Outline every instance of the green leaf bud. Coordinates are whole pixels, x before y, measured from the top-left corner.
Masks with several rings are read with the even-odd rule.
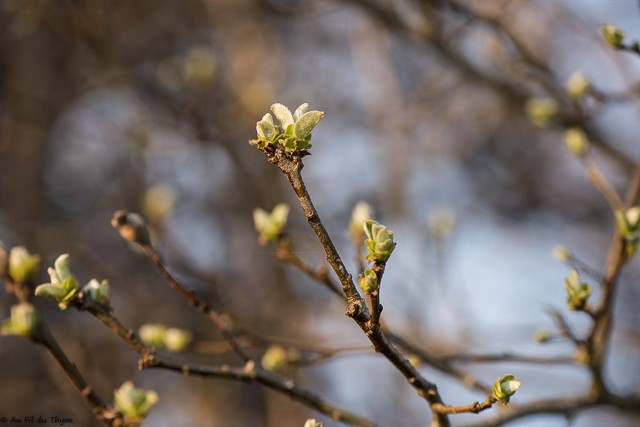
[[[622,211],[618,210],[615,213],[615,217],[617,226],[619,231],[624,238],[629,239],[635,239],[640,231],[640,207],[635,206],[630,208],[623,213]]]
[[[106,279],[99,282],[95,279],[91,279],[82,289],[82,292],[86,295],[88,295],[91,300],[97,304],[109,306],[111,299],[109,284]]]
[[[279,127],[282,132],[286,132],[289,126],[294,125],[294,120],[292,115],[289,109],[284,105],[279,103],[275,103],[270,108],[276,118],[279,122]]]
[[[575,127],[566,130],[564,135],[565,143],[566,147],[575,155],[580,156],[584,154],[588,150],[589,146],[589,142],[588,138],[586,134],[582,129]]]
[[[314,419],[307,419],[303,427],[323,427],[324,425],[323,423]]]
[[[259,234],[259,241],[261,244],[265,244],[269,242],[276,242],[279,237],[282,233],[288,219],[289,207],[287,204],[282,203],[275,206],[271,213],[269,213],[260,208],[256,208],[253,212],[253,217],[255,229]]]
[[[324,113],[319,111],[309,111],[300,117],[295,123],[295,127],[294,131],[296,138],[302,139],[306,139],[311,136],[311,132],[319,122],[324,116]]]
[[[169,328],[165,330],[164,339],[164,344],[167,349],[171,351],[178,352],[185,350],[190,343],[192,339],[192,335],[190,331],[182,329],[176,328]]]
[[[492,395],[496,400],[505,405],[509,403],[510,397],[514,395],[516,391],[520,388],[521,384],[514,375],[508,374],[504,375],[497,379],[492,388]]]
[[[121,236],[128,241],[136,243],[142,246],[150,246],[151,243],[146,223],[143,217],[136,213],[130,213],[125,210],[120,210],[115,212],[110,224],[118,230]]]
[[[569,97],[575,100],[579,100],[586,96],[591,88],[591,84],[589,80],[584,73],[580,71],[575,71],[568,79],[565,88],[567,93]]]
[[[578,271],[576,269],[572,269],[565,281],[565,286],[567,294],[567,306],[571,311],[584,308],[591,293],[591,286],[588,284],[581,281]]]
[[[8,259],[8,273],[12,280],[19,283],[23,283],[34,277],[37,272],[39,266],[40,258],[38,255],[33,255],[28,252],[25,247],[21,246],[11,248]]]
[[[143,342],[147,345],[153,347],[164,347],[165,343],[165,334],[167,329],[164,325],[156,323],[148,323],[143,325],[139,328],[138,333]]]
[[[550,332],[546,329],[541,329],[537,331],[536,331],[534,335],[534,341],[539,344],[544,344],[550,341],[552,337],[551,336]]]
[[[32,336],[39,322],[39,319],[34,307],[28,303],[22,303],[11,306],[11,311],[10,318],[3,321],[0,327],[0,335],[15,335],[27,337]]]
[[[604,41],[612,47],[618,49],[622,47],[625,36],[625,34],[623,30],[613,25],[602,25],[600,28],[600,32],[602,37]]]
[[[62,254],[54,261],[54,268],[48,268],[48,273],[50,277],[50,283],[41,284],[35,288],[35,295],[53,298],[58,301],[60,309],[65,310],[70,303],[76,299],[80,292],[79,284],[77,280],[70,270],[69,265],[69,254]]]
[[[158,401],[158,396],[156,392],[152,391],[135,388],[131,381],[127,381],[119,388],[114,393],[114,404],[117,409],[128,418],[134,420],[140,420],[144,419],[150,410]]]
[[[156,223],[165,220],[173,212],[176,201],[176,193],[171,186],[164,184],[155,184],[145,191],[143,202],[143,210],[145,217],[149,219],[151,223]]]
[[[530,119],[536,126],[542,127],[546,127],[549,123],[557,114],[559,110],[558,106],[555,100],[550,98],[535,98],[527,101],[525,108]]]
[[[368,203],[364,201],[359,201],[353,208],[349,225],[349,232],[354,240],[359,241],[364,236],[363,227],[364,222],[370,219],[372,219],[373,215],[372,209]]]
[[[359,285],[363,290],[364,292],[369,294],[373,293],[379,289],[379,285],[376,273],[371,269],[366,269],[363,274],[359,274]]]
[[[555,259],[561,262],[566,263],[571,262],[574,258],[573,254],[567,247],[560,245],[555,245],[552,251],[552,254]]]
[[[363,225],[363,229],[367,238],[365,244],[368,250],[366,257],[367,262],[375,261],[378,262],[386,262],[395,248],[396,244],[393,240],[394,233],[390,231],[384,226],[373,220],[367,220]]]
[[[432,210],[427,217],[427,229],[429,236],[435,240],[441,241],[450,236],[455,226],[456,220],[455,212],[448,208],[441,207]]]
[[[280,371],[287,365],[288,361],[288,357],[287,350],[283,347],[279,345],[271,345],[264,354],[261,360],[261,365],[266,369],[273,372]]]

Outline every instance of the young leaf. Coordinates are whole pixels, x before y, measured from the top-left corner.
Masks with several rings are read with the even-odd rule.
[[[293,124],[294,122],[293,116],[288,108],[282,104],[276,103],[271,106],[271,110],[279,122],[282,130],[287,130],[288,126]]]
[[[310,111],[301,116],[299,120],[295,124],[295,137],[302,139],[306,139],[311,133],[313,129],[324,116],[324,113],[319,111]]]

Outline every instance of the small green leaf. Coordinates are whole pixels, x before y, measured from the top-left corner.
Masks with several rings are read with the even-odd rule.
[[[35,290],[35,296],[50,297],[55,299],[60,302],[66,296],[66,292],[61,286],[48,283],[42,284],[37,286]]]
[[[283,131],[287,129],[290,125],[294,124],[294,120],[292,115],[289,109],[281,103],[276,103],[271,106],[271,110],[278,121],[279,121],[280,127]]]
[[[303,103],[296,109],[293,115],[294,122],[296,122],[308,111],[308,107],[309,107],[308,103]]]
[[[578,271],[576,269],[572,269],[565,281],[565,286],[567,294],[567,305],[570,310],[575,310],[583,308],[591,294],[592,290],[590,285],[581,281]]]
[[[127,417],[136,420],[140,420],[146,417],[152,406],[156,404],[158,400],[158,395],[153,391],[144,390],[135,388],[131,381],[127,381],[118,389],[114,393],[114,403],[117,409]]]
[[[507,374],[497,379],[492,388],[492,394],[495,399],[505,405],[509,402],[510,397],[514,395],[516,391],[521,387],[521,383],[515,376],[511,374]]]
[[[528,100],[525,107],[531,121],[537,126],[542,127],[546,127],[553,118],[558,114],[559,110],[557,102],[551,98],[535,98]]]
[[[359,285],[365,293],[370,294],[378,290],[379,286],[376,273],[371,269],[366,269],[363,274],[359,274]]]
[[[109,284],[106,279],[99,282],[95,279],[91,279],[82,289],[82,292],[88,295],[92,301],[98,304],[105,305],[109,305],[111,298]]]
[[[3,321],[0,327],[0,334],[5,335],[16,335],[28,337],[32,335],[38,325],[39,319],[34,307],[30,304],[26,303],[12,305],[10,318]]]
[[[263,120],[256,123],[256,128],[257,134],[260,140],[268,141],[272,141],[277,134],[277,129],[273,124]]]
[[[295,124],[295,136],[298,138],[305,139],[310,136],[311,132],[319,122],[324,116],[324,113],[319,111],[309,111],[300,117],[300,118]]]
[[[259,235],[259,240],[261,244],[265,244],[268,242],[275,242],[280,235],[287,221],[289,210],[289,206],[286,204],[278,204],[270,214],[261,208],[256,208],[253,213],[254,226]]]
[[[11,248],[8,259],[8,273],[13,280],[19,283],[24,283],[33,277],[36,273],[38,269],[40,258],[38,255],[31,255],[23,246],[21,246]]]
[[[604,25],[600,27],[600,32],[603,39],[608,44],[612,47],[617,49],[622,47],[625,36],[625,34],[623,30],[613,25]]]

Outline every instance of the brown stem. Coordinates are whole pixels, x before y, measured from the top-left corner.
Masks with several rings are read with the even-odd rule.
[[[397,349],[389,340],[382,330],[379,325],[372,325],[370,315],[363,298],[359,293],[336,248],[320,219],[319,215],[312,202],[301,175],[303,165],[300,155],[296,154],[292,155],[284,152],[282,148],[278,146],[273,153],[265,151],[270,162],[276,165],[285,175],[289,180],[310,225],[324,248],[327,260],[337,275],[347,298],[347,315],[357,323],[372,343],[375,351],[384,355],[394,367],[398,369],[420,396],[427,400],[430,406],[443,403],[435,384],[426,380]],[[440,427],[448,427],[450,423],[447,416],[432,409],[434,423]]]
[[[153,247],[146,244],[143,248],[145,252],[161,272],[171,287],[175,290],[195,308],[207,316],[212,322],[237,355],[245,362],[252,360],[251,356],[246,353],[246,352],[235,336],[218,314],[205,300],[196,295],[194,291],[187,288],[180,284],[174,276],[170,273]]]
[[[69,359],[61,348],[53,335],[44,323],[40,323],[39,327],[32,337],[33,341],[44,346],[53,357],[82,396],[89,407],[98,419],[113,427],[118,427],[127,425],[124,420],[123,415],[113,408],[108,406],[95,392],[90,384],[85,379],[76,366]]]
[[[433,409],[443,414],[450,414],[471,413],[476,414],[481,412],[492,407],[497,401],[493,396],[489,396],[485,401],[481,402],[477,401],[469,405],[457,406],[442,405],[438,404],[434,405]]]
[[[307,406],[329,416],[334,420],[356,426],[369,427],[376,427],[375,423],[367,419],[337,407],[329,403],[316,394],[295,385],[293,381],[285,379],[258,366],[252,361],[248,362],[243,368],[235,368],[226,366],[218,367],[178,364],[155,356],[145,359],[142,368],[162,368],[178,372],[183,374],[234,380],[248,383],[257,382],[269,388],[287,395],[293,399],[303,403]]]
[[[602,373],[607,346],[613,326],[613,310],[614,298],[620,272],[622,268],[628,260],[625,248],[625,241],[616,228],[607,255],[605,270],[602,301],[595,311],[594,322],[591,332],[587,339],[587,347],[590,356],[589,365],[593,376],[592,393],[597,396],[608,393]],[[640,193],[640,163],[635,169],[625,199],[625,205],[620,208],[625,210],[635,203]]]
[[[315,269],[298,257],[291,249],[289,240],[286,236],[282,236],[278,239],[277,246],[277,252],[276,252],[278,259],[290,263],[306,274],[310,277],[325,285],[329,290],[341,298],[345,297],[341,291],[339,286],[337,286],[328,274],[326,268],[322,267]]]

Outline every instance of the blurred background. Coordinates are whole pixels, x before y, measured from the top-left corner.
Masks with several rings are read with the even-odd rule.
[[[149,261],[126,243],[108,223],[115,209],[142,212],[150,222],[157,248],[176,275],[225,314],[237,330],[258,338],[250,350],[259,359],[269,343],[329,349],[357,348],[316,364],[286,372],[301,385],[315,390],[328,400],[387,426],[427,426],[431,420],[427,405],[384,359],[373,354],[357,326],[343,314],[344,304],[324,288],[276,259],[274,247],[258,245],[251,211],[286,202],[292,206],[287,233],[298,256],[316,267],[325,262],[322,249],[310,230],[285,177],[247,142],[255,136],[255,124],[275,101],[294,109],[304,101],[327,116],[314,131],[312,155],[305,158],[304,178],[319,213],[349,267],[355,272],[354,251],[346,231],[352,208],[359,199],[371,203],[377,219],[394,231],[398,246],[387,267],[382,290],[385,318],[391,327],[418,346],[435,354],[512,352],[544,356],[572,356],[573,346],[560,341],[541,346],[532,341],[535,330],[555,328],[546,309],[561,309],[578,332],[588,331],[587,318],[566,312],[563,280],[569,270],[550,256],[554,244],[563,244],[596,269],[602,268],[613,225],[605,200],[589,183],[579,162],[564,148],[562,133],[567,126],[582,125],[594,143],[597,160],[616,188],[624,191],[639,155],[640,56],[611,50],[600,38],[597,27],[606,22],[622,27],[630,40],[640,39],[640,7],[636,1],[384,0],[291,1],[287,0],[62,0],[0,0],[0,238],[7,247],[22,245],[42,256],[40,282],[48,281],[46,269],[60,253],[70,253],[72,268],[83,284],[93,277],[111,281],[115,315],[132,329],[151,321],[192,330],[195,343],[184,357],[203,363],[237,364],[209,323],[172,292]],[[334,427],[339,424],[259,385],[178,376],[171,372],[137,370],[137,355],[89,314],[59,310],[54,301],[35,300],[65,351],[106,401],[126,379],[159,392],[160,399],[144,426],[301,426],[311,415]],[[100,426],[48,352],[22,339],[2,337],[0,341],[0,415],[71,416],[75,426]],[[640,393],[640,293],[637,260],[624,271],[615,304],[616,322],[605,374],[614,392]],[[590,383],[586,370],[576,366],[460,362],[455,365],[488,384],[504,373],[515,373],[524,384],[513,402],[581,394]],[[571,419],[548,415],[523,418],[511,426],[638,425],[638,417],[608,408],[594,408]],[[437,384],[446,403],[460,406],[485,397],[444,374],[424,365],[423,373]],[[544,129],[532,124],[524,110],[527,99],[553,97],[561,108],[557,119]],[[592,81],[593,95],[578,103],[565,95],[566,78],[579,69]],[[477,422],[501,409],[452,418],[454,425]],[[7,318],[14,296],[1,293],[0,319]]]

